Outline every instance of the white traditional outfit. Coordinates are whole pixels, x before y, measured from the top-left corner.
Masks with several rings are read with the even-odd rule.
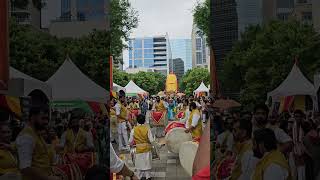
[[[117,156],[115,152],[111,143],[110,144],[110,172],[115,173],[119,173],[123,168],[125,163]]]
[[[117,129],[118,131],[119,150],[127,150],[129,149],[128,140],[127,123],[127,119],[128,115],[127,108],[120,102],[118,102],[115,106],[116,113],[118,125]]]
[[[137,126],[133,128],[130,134],[129,142],[130,144],[134,142],[135,142],[136,146],[135,165],[135,167],[137,171],[138,178],[146,177],[146,179],[151,178],[152,160],[152,153],[151,149],[152,147],[151,143],[153,143],[154,139],[150,129],[147,125],[143,125],[139,124]]]

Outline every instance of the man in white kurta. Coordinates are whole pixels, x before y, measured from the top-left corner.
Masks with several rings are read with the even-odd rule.
[[[140,178],[144,177],[147,179],[151,179],[152,159],[152,153],[151,149],[152,145],[151,145],[154,141],[154,139],[150,129],[149,126],[145,125],[145,117],[142,115],[138,115],[137,119],[138,125],[132,129],[130,135],[129,142],[130,144],[135,143],[136,147],[135,163],[135,167],[137,171],[139,179]]]
[[[118,123],[118,127],[117,128],[118,132],[119,150],[129,150],[128,140],[127,125],[128,116],[127,109],[124,105],[125,101],[125,96],[124,94],[120,94],[119,97],[120,101],[115,105],[115,109]]]

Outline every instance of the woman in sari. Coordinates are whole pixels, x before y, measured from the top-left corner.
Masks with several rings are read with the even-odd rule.
[[[169,99],[168,108],[168,120],[170,121],[174,121],[175,119],[175,111],[176,105],[175,101],[171,98]]]

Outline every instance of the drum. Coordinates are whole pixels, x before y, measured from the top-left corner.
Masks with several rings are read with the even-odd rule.
[[[78,165],[76,164],[65,164],[63,165],[59,165],[52,168],[53,174],[54,176],[58,177],[62,180],[82,180],[85,175],[84,173],[83,175]]]
[[[196,155],[199,144],[195,142],[191,141],[189,141],[181,144],[179,152],[179,158],[181,166],[182,166],[187,173],[191,176],[192,176],[193,167],[193,163]]]
[[[184,118],[185,114],[185,112],[183,111],[179,111],[176,115],[176,119],[179,119]]]
[[[176,154],[180,152],[179,151],[181,144],[188,141],[192,141],[192,137],[190,133],[185,133],[185,131],[186,129],[181,127],[177,127],[175,128],[174,128],[169,131],[168,132],[165,137],[167,147],[169,151]]]
[[[166,134],[172,129],[178,127],[184,128],[185,126],[185,124],[181,122],[177,121],[173,121],[171,122],[166,126],[165,130],[165,134]]]
[[[235,165],[236,161],[236,157],[234,156],[227,156],[225,157],[224,157],[220,160],[216,160],[215,164],[214,162],[214,166],[213,170],[215,173],[215,179],[219,180],[220,179],[226,179],[230,177],[233,169]]]
[[[94,153],[89,152],[85,153],[69,153],[64,155],[63,158],[63,164],[77,164],[77,165],[80,169],[83,174],[84,172],[83,176],[87,171],[87,170],[91,168],[92,166],[96,164],[96,154]]]
[[[150,123],[152,127],[162,126],[162,127],[166,125],[168,117],[167,118],[167,114],[166,112],[162,112],[154,111],[156,112],[151,112],[151,121]]]

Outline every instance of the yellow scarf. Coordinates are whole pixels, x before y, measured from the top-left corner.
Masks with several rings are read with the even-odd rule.
[[[36,133],[31,127],[27,126],[20,132],[19,136],[26,135],[24,134],[31,136],[33,139],[35,145],[34,146],[32,157],[32,162],[31,167],[35,168],[39,170],[46,175],[48,175],[48,176],[52,174],[51,164],[49,152],[46,144],[43,138]],[[28,179],[25,177],[23,177],[23,179]]]
[[[86,133],[81,127],[76,135],[74,134],[72,129],[67,130],[66,135],[65,152],[66,153],[73,153],[77,150],[80,150],[86,146],[86,137],[85,133]]]
[[[139,125],[135,127],[134,128],[134,135],[133,135],[135,143],[136,143],[136,153],[143,153],[151,151],[151,145],[149,141],[148,134],[148,130],[149,130],[148,126],[144,125]]]
[[[291,179],[290,172],[289,164],[285,157],[280,151],[276,150],[270,152],[261,159],[258,163],[253,174],[253,180],[263,180],[264,172],[271,164],[276,164],[286,169],[289,173],[287,180],[289,180]]]
[[[242,173],[241,165],[241,161],[245,152],[252,150],[252,144],[250,140],[249,140],[247,141],[246,141],[242,143],[237,144],[236,154],[238,154],[237,161],[235,167],[235,169],[233,171],[231,176],[231,180],[237,180],[239,178]]]
[[[11,152],[6,150],[1,150],[0,148],[0,176],[7,173],[19,173],[18,166],[16,159]]]
[[[202,123],[201,118],[198,121],[198,123],[194,129],[193,129],[191,133],[193,138],[193,139],[200,138],[202,134]],[[193,115],[197,114],[197,116],[198,114],[200,118],[201,117],[200,114],[199,110],[197,109],[196,109],[192,110],[192,111],[189,118],[188,123],[189,127],[191,127],[192,123]]]

